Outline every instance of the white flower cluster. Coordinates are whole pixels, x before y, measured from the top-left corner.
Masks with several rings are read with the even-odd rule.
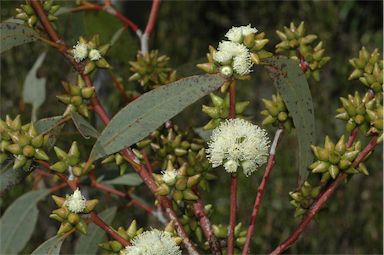
[[[171,185],[175,184],[177,175],[177,170],[173,169],[174,170],[166,170],[161,172],[162,174],[162,179],[166,184]]]
[[[92,49],[90,50],[88,49],[88,45],[79,41],[78,41],[76,45],[74,46],[72,51],[73,53],[73,57],[77,63],[82,62],[85,58],[89,57],[90,60],[95,61],[99,60],[102,57],[98,49]]]
[[[172,238],[170,233],[162,231],[156,229],[152,229],[154,230],[144,232],[136,237],[131,241],[132,245],[127,247],[119,253],[122,255],[180,255],[182,254],[179,246],[175,242]]]
[[[241,166],[245,175],[248,176],[258,168],[261,165],[267,162],[269,145],[270,141],[265,130],[243,119],[230,119],[220,124],[220,126],[213,130],[213,131],[207,152],[209,161],[212,163],[213,167],[224,165],[225,170],[229,173],[233,173],[237,172],[238,167]]]
[[[250,73],[254,62],[251,61],[249,49],[242,43],[243,37],[248,35],[252,33],[256,33],[257,29],[251,27],[251,25],[247,25],[249,26],[233,27],[227,32],[225,36],[230,40],[228,41],[222,41],[218,47],[218,51],[213,54],[213,59],[222,65],[221,71],[224,75],[228,76],[232,75],[233,71],[240,75],[245,75]]]
[[[74,46],[73,47],[73,56],[76,62],[80,62],[86,58],[88,54],[88,48],[87,44],[79,42],[76,42],[78,43]]]
[[[83,212],[86,207],[86,201],[85,197],[81,194],[81,191],[77,188],[72,195],[68,196],[65,201],[64,205],[68,208],[68,210],[74,213],[79,213]]]

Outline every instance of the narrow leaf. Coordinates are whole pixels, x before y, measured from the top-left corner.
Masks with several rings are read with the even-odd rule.
[[[160,126],[165,122],[179,113],[185,108],[207,94],[215,90],[221,86],[225,79],[219,75],[201,75],[188,77],[158,88],[144,94],[118,112],[101,134],[91,152],[90,159],[95,160],[107,155],[114,153],[143,139],[151,132]]]
[[[315,136],[314,112],[312,99],[307,80],[296,61],[282,57],[275,57],[266,61],[268,65],[267,68],[271,77],[272,78],[277,89],[283,98],[292,117],[296,130],[299,148],[299,173],[301,180],[305,180],[308,174],[307,167],[312,162],[312,154],[310,150],[310,145],[314,143]]]
[[[62,244],[65,239],[63,236],[57,236],[57,235],[47,240],[34,250],[31,255],[59,255]]]
[[[37,109],[42,105],[45,100],[46,96],[46,87],[45,89],[46,82],[46,78],[37,78],[37,72],[44,60],[47,52],[43,52],[38,58],[29,72],[24,82],[23,91],[23,98],[24,102],[32,104],[32,121],[36,121],[37,115]]]
[[[128,27],[123,27],[119,29],[113,34],[113,35],[111,39],[110,44],[112,46],[116,43],[123,33],[127,28]]]
[[[72,112],[71,115],[73,121],[76,127],[80,133],[84,138],[88,139],[91,137],[98,138],[100,135],[98,131],[91,125],[90,125],[88,121],[84,119],[81,115],[76,112]]]
[[[52,116],[54,117],[44,118],[39,120],[35,122],[35,127],[39,133],[47,132],[57,126],[58,126],[59,122],[63,119],[63,116]]]
[[[139,185],[143,182],[141,178],[138,174],[134,173],[131,173],[123,175],[111,180],[104,181],[105,184],[124,185],[131,186],[135,186]]]
[[[94,224],[90,224],[88,228],[88,233],[89,234],[80,236],[80,237],[75,246],[75,254],[80,254],[78,255],[87,254],[96,254],[98,249],[97,244],[101,242],[106,239],[106,233]],[[115,216],[117,209],[117,207],[112,207],[105,210],[99,214],[100,218],[103,219],[106,224],[110,225]]]
[[[23,249],[32,235],[33,231],[34,231],[38,216],[37,202],[45,197],[49,192],[44,189],[36,191],[31,191],[18,198],[5,212],[0,221],[0,254],[17,254]]]
[[[32,29],[22,24],[20,24],[9,22],[4,22],[0,24],[0,53],[2,53],[7,50],[17,46],[37,40],[37,38],[38,34]]]

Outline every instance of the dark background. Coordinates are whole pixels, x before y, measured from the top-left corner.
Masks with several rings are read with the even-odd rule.
[[[150,42],[150,49],[156,49],[171,57],[171,64],[181,76],[201,73],[193,64],[203,62],[209,44],[216,46],[228,29],[233,26],[251,24],[261,31],[265,31],[270,41],[266,48],[273,51],[278,39],[274,32],[293,21],[297,24],[305,20],[307,33],[315,33],[324,41],[327,54],[333,58],[321,72],[321,82],[309,81],[314,102],[316,122],[317,142],[322,144],[325,134],[335,139],[344,133],[344,123],[334,118],[335,110],[339,105],[338,98],[356,90],[365,91],[359,82],[346,80],[352,70],[347,60],[358,55],[359,48],[364,45],[371,51],[376,47],[382,52],[382,35],[383,1],[165,1],[161,5],[157,24]],[[369,162],[370,177],[356,176],[337,190],[324,209],[309,226],[299,241],[287,253],[336,254],[383,254],[383,219],[382,152],[380,148]],[[47,99],[39,113],[40,118],[61,114],[65,107],[56,102],[55,95],[63,92],[59,81],[73,77],[70,68],[55,51],[41,44],[33,43],[10,50],[1,55],[1,119],[7,114],[14,115],[21,113],[25,121],[29,121],[31,106],[22,102],[21,94],[24,78],[38,56],[44,49],[49,51],[39,75],[47,77]],[[277,158],[277,163],[267,187],[256,226],[252,251],[267,253],[287,237],[299,220],[293,218],[293,209],[289,204],[288,192],[295,189],[297,175],[296,138],[294,133],[284,137]],[[69,45],[74,44],[80,34],[91,35],[90,31],[103,34],[107,39],[121,26],[112,16],[94,13],[85,14],[62,14],[57,26]],[[274,91],[273,85],[262,68],[255,68],[252,81],[239,85],[238,99],[252,102],[247,112],[257,124],[261,121],[261,97],[269,98]],[[130,75],[128,61],[133,59],[138,49],[139,42],[134,33],[129,31],[125,34],[124,43],[118,43],[108,56],[115,73],[123,77],[126,88],[130,89],[136,86],[126,80]],[[205,201],[210,201],[217,207],[213,223],[228,223],[229,176],[218,169],[219,178],[209,194],[203,195]],[[239,217],[245,226],[249,224],[249,217],[262,170],[250,177],[241,179],[239,187]],[[118,94],[112,85],[108,74],[100,71],[95,78],[98,93],[110,113],[115,113],[122,105]],[[117,7],[143,29],[150,9],[150,1],[117,1]],[[41,205],[41,218],[35,235],[26,249],[27,253],[36,247],[58,227],[47,218],[51,205]],[[204,99],[178,116],[175,121],[183,127],[203,125],[208,119],[199,110],[202,104],[208,101]],[[5,209],[15,199],[31,187],[29,180],[15,188],[1,200],[1,210]],[[126,224],[133,219],[127,215],[133,215],[143,225],[155,220],[149,219],[139,210],[120,213],[114,224]],[[14,9],[20,2],[14,1],[1,1],[1,17],[2,21],[15,14]],[[76,139],[82,139],[70,128],[63,133],[59,143],[67,144]],[[66,243],[64,249],[70,252],[73,240]],[[90,148],[92,141],[81,141],[84,147]],[[66,7],[72,4],[68,1],[58,1]],[[102,128],[93,117],[92,122]],[[268,128],[272,136],[274,130]]]

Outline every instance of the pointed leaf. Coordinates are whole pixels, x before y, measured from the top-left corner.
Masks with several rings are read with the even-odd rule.
[[[0,254],[16,254],[20,252],[28,242],[34,231],[38,216],[38,210],[36,204],[47,195],[50,191],[43,189],[36,191],[31,191],[21,196],[9,206],[0,220]]]
[[[75,246],[75,254],[80,254],[78,255],[87,254],[96,254],[98,249],[97,244],[105,240],[106,236],[105,232],[94,224],[90,224],[87,231],[89,233],[86,235],[81,235]],[[112,207],[105,210],[99,214],[100,218],[107,224],[110,225],[115,216],[117,209],[117,207]]]
[[[301,180],[305,180],[308,174],[307,167],[312,161],[312,154],[309,146],[315,142],[315,135],[314,112],[312,99],[307,80],[296,61],[282,57],[274,57],[265,61],[268,65],[267,68],[272,79],[278,91],[282,96],[293,119],[299,144],[299,173]]]
[[[79,114],[76,112],[72,112],[71,115],[73,121],[76,127],[80,133],[85,139],[89,139],[91,137],[98,138],[100,135],[98,131],[85,119]]]
[[[34,250],[31,255],[59,255],[62,244],[65,239],[62,235],[61,237],[56,235],[56,236],[53,237],[47,240]]]
[[[44,118],[39,120],[35,122],[35,127],[39,133],[47,132],[48,131],[52,129],[56,126],[57,126],[59,122],[63,119],[63,116],[52,116],[54,117]]]
[[[9,22],[4,22],[0,24],[0,53],[2,53],[7,50],[17,46],[37,40],[37,38],[38,34],[32,29],[22,24],[20,24]]]
[[[43,52],[38,58],[29,72],[24,82],[23,89],[23,98],[24,102],[32,104],[32,121],[36,121],[37,115],[37,109],[42,105],[45,100],[46,96],[46,78],[37,78],[37,72],[44,60],[47,52]]]
[[[124,185],[131,186],[135,186],[140,185],[143,181],[139,175],[135,173],[131,173],[123,175],[111,180],[104,181],[105,184]]]
[[[114,153],[143,139],[151,132],[173,117],[185,108],[207,94],[215,90],[221,86],[225,80],[221,75],[201,75],[188,77],[158,88],[144,94],[125,107],[119,112],[115,116],[104,130],[98,139],[91,152],[90,159],[95,160],[107,155]]]

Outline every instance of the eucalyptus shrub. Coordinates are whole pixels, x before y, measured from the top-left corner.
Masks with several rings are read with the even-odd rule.
[[[20,116],[6,116],[0,122],[1,194],[6,193],[28,176],[25,181],[37,183],[34,190],[27,192],[11,204],[1,218],[1,254],[11,254],[20,252],[33,234],[38,215],[37,202],[43,201],[52,209],[48,216],[57,228],[57,234],[40,245],[32,254],[58,254],[65,239],[76,236],[75,254],[96,253],[97,249],[106,254],[149,254],[172,255],[185,253],[192,254],[243,254],[256,253],[251,248],[255,224],[263,194],[276,159],[278,147],[284,133],[294,133],[298,139],[299,183],[288,195],[293,208],[291,213],[302,220],[286,240],[276,247],[270,254],[282,253],[297,241],[307,225],[319,211],[337,187],[356,174],[370,175],[365,163],[383,137],[383,62],[377,49],[370,52],[363,46],[358,56],[349,61],[352,67],[348,80],[358,80],[365,87],[365,92],[341,97],[336,116],[347,132],[339,137],[325,137],[324,144],[315,145],[314,113],[308,79],[320,82],[321,71],[330,61],[323,43],[317,35],[306,31],[304,23],[290,25],[275,32],[281,41],[272,47],[266,34],[249,25],[230,28],[222,41],[208,48],[207,61],[196,66],[206,74],[181,78],[169,64],[170,58],[156,50],[149,50],[148,40],[155,24],[159,1],[154,0],[146,28],[142,32],[132,21],[125,17],[108,1],[101,5],[79,0],[72,8],[61,8],[51,0],[30,0],[16,9],[14,18],[1,23],[1,52],[31,41],[46,43],[56,49],[72,67],[77,79],[62,81],[64,90],[56,99],[67,106],[62,115],[36,120],[36,112],[42,102],[38,93],[46,80],[36,77],[36,71],[43,63],[45,55],[41,55],[28,75],[28,89],[26,95],[33,107],[31,121],[23,121]],[[107,42],[102,42],[97,34],[80,36],[74,45],[70,45],[57,33],[55,22],[61,15],[77,11],[104,11],[114,16],[136,33],[140,41],[140,49],[135,58],[129,62],[131,74],[128,80],[138,85],[136,91],[125,91],[122,80],[115,77],[116,86],[127,104],[111,118],[100,102],[93,82],[99,69],[106,69],[118,73],[127,71],[113,69],[108,54],[125,29],[121,29]],[[249,80],[256,65],[264,66],[277,90],[271,99],[256,98],[264,103],[263,120],[259,125],[251,122],[246,114],[249,103],[236,96],[236,90],[243,80]],[[243,202],[237,200],[238,175],[250,176],[259,169],[264,172],[258,188],[249,192],[256,197],[248,226],[244,226],[236,216],[237,206]],[[218,178],[230,178],[230,192],[229,222],[211,222],[215,212],[213,205],[204,203],[204,196]],[[206,114],[210,120],[202,128],[190,127],[187,131],[174,123],[173,118],[185,108],[208,94],[212,101],[194,114]],[[120,203],[128,203],[129,210],[136,210],[156,219],[159,223],[152,226],[140,226],[131,215],[126,215],[129,225],[110,226]],[[81,145],[84,140],[69,141],[70,147],[59,147],[61,128],[74,125],[79,134],[92,142],[91,150]],[[103,202],[108,194],[117,197],[116,205],[104,206]],[[95,116],[105,125],[101,131],[93,124]],[[111,165],[118,169],[117,173],[103,175]],[[147,195],[136,192],[139,185],[146,187]],[[360,136],[370,137],[366,145]],[[147,202],[141,197],[152,197]]]

